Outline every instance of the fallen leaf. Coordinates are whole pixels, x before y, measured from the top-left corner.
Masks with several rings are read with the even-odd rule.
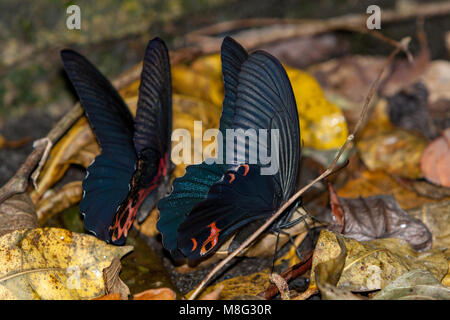
[[[418,269],[429,270],[439,281],[443,278],[448,270],[447,260],[441,252],[437,251],[431,251],[419,253],[413,249],[406,241],[398,239],[390,238],[359,242],[356,240],[348,238],[342,238],[347,249],[347,255],[342,273],[336,286],[337,288],[351,291],[364,292],[381,289],[398,277],[412,270]],[[317,287],[315,274],[316,266],[321,263],[335,258],[341,251],[340,247],[335,234],[326,230],[322,230],[314,252],[312,270],[310,278],[311,283],[310,288]]]
[[[450,201],[443,201],[441,202],[426,204],[418,208],[408,210],[408,213],[415,218],[419,219],[427,226],[431,233],[433,238],[433,248],[447,248],[447,257],[450,258]]]
[[[82,116],[69,130],[56,144],[52,149],[49,157],[40,174],[36,189],[31,194],[31,198],[35,204],[46,191],[56,183],[65,173],[71,164],[77,164],[86,168],[100,152],[99,148],[86,118]]]
[[[286,71],[291,83],[296,101],[299,114],[299,123],[302,130],[302,138],[305,147],[309,147],[323,150],[339,148],[347,140],[348,131],[345,118],[340,108],[326,99],[320,86],[313,76],[300,70],[285,66]]]
[[[436,200],[421,196],[418,196],[417,193],[407,189],[400,184],[393,178],[382,170],[378,170],[374,171],[364,171],[360,173],[360,177],[350,180],[342,187],[338,189],[337,196],[349,198],[366,197],[377,195],[393,195],[401,207],[406,210],[421,206],[426,203],[434,203],[438,201]],[[444,200],[450,200],[448,197]]]
[[[106,294],[119,294],[121,300],[127,300],[129,295],[130,295],[130,291],[127,285],[119,278],[119,274],[122,268],[122,266],[119,258],[114,258],[111,263],[111,265],[103,270],[103,275],[105,287]]]
[[[220,297],[223,300],[232,300],[237,297],[242,296],[257,296],[258,293],[264,290],[270,285],[269,274],[269,268],[264,270],[250,275],[244,276],[240,276],[222,281],[216,285],[207,287],[204,291],[199,297],[200,301],[203,296],[208,294],[216,290],[219,286],[223,287]],[[192,291],[185,295],[187,298],[194,292]]]
[[[381,195],[377,196],[353,198],[331,197],[332,212],[336,218],[328,229],[359,241],[364,241],[383,238],[396,238],[405,240],[416,250],[426,250],[431,248],[432,242],[432,235],[423,222],[411,216],[399,206],[394,197],[389,195]],[[333,189],[330,187],[330,195],[335,194]]]
[[[174,93],[192,96],[209,102],[217,106],[221,106],[223,101],[223,86],[221,76],[211,76],[211,74],[199,72],[192,69],[188,66],[181,64],[171,67],[172,87]],[[220,67],[220,59],[219,62],[219,69]],[[204,57],[199,59],[205,59]]]
[[[27,193],[23,193],[14,195],[0,204],[0,236],[4,235],[10,232],[21,229],[25,229],[27,228],[31,229],[39,227],[37,218],[33,203]]]
[[[55,192],[49,192],[50,190],[39,200],[36,206],[36,212],[39,224],[44,225],[52,216],[69,208],[76,204],[81,200],[82,196],[82,181],[74,181],[76,182],[71,182],[65,185],[59,190]]]
[[[127,246],[121,247],[110,245],[90,235],[74,233],[64,229],[52,228],[38,228],[33,230],[28,229],[15,231],[0,237],[0,299],[18,299],[22,300],[37,299],[92,299],[106,294],[102,271],[109,266],[114,258],[119,258],[131,251],[133,247]]]
[[[350,291],[342,289],[337,288],[336,285],[339,280],[342,273],[344,267],[347,254],[347,250],[342,238],[337,236],[337,239],[340,247],[340,251],[339,255],[335,258],[330,260],[319,263],[316,267],[315,272],[316,281],[315,282],[320,291],[321,295],[321,299],[326,300],[361,300],[357,296],[353,295]]]
[[[418,195],[433,199],[437,199],[438,200],[450,197],[450,188],[435,185],[425,180],[416,180],[406,179],[398,177],[394,177],[399,184],[408,189],[418,194]]]
[[[133,300],[176,300],[176,296],[175,292],[168,288],[160,288],[156,289],[150,289],[140,293],[136,294],[133,296]]]
[[[438,185],[446,187],[450,187],[450,128],[445,130],[442,136],[438,138],[428,145],[421,156],[420,163],[421,170],[426,179]]]
[[[381,169],[391,174],[412,179],[423,177],[420,168],[420,158],[424,149],[428,143],[426,139],[419,135],[402,129],[394,129],[394,130],[369,137],[364,137],[357,142],[357,146],[364,164],[371,170]]]
[[[440,283],[429,271],[423,270],[413,270],[399,277],[385,287],[372,298],[374,300],[450,300],[450,289],[440,284]]]

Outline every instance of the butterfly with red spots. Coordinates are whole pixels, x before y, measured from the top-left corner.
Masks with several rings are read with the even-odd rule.
[[[245,154],[245,160],[226,164],[225,161],[206,161],[200,164],[188,166],[185,175],[174,180],[171,194],[161,200],[158,205],[160,216],[157,226],[162,235],[163,245],[171,254],[175,260],[187,258],[189,262],[195,262],[212,254],[235,233],[234,239],[242,239],[242,234],[248,234],[273,214],[286,202],[295,191],[300,157],[300,132],[297,108],[290,82],[284,69],[278,60],[266,52],[258,51],[248,54],[244,48],[230,37],[225,37],[221,50],[222,68],[225,91],[225,95],[220,123],[220,131],[224,140],[222,146],[226,145],[226,129],[245,130],[276,130],[279,134],[279,144],[274,149],[271,142],[258,144],[258,154],[270,155],[278,160],[278,169],[275,173],[263,174],[262,169],[268,166],[259,160],[255,163],[249,161],[249,149],[256,147],[251,145],[250,138],[235,144],[231,150],[225,149],[220,160],[227,159],[227,152]],[[272,231],[282,227],[298,204],[292,206],[273,224]],[[237,247],[232,243],[231,248]]]
[[[170,175],[174,165],[170,162],[172,119],[172,106],[170,66],[167,48],[161,39],[155,38],[149,42],[145,52],[135,120],[118,93],[106,78],[83,56],[72,50],[62,50],[61,55],[66,72],[78,95],[87,117],[101,148],[101,153],[88,168],[83,184],[83,196],[80,206],[80,211],[84,216],[84,224],[86,229],[101,239],[116,244],[124,244],[130,229],[136,217],[140,223],[145,219],[160,198],[168,192]]]

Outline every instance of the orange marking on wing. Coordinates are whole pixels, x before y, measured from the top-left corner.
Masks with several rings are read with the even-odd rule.
[[[111,237],[113,241],[117,241],[119,239],[123,236],[127,237],[128,232],[132,225],[136,217],[138,210],[142,203],[150,192],[157,187],[161,175],[165,176],[167,173],[167,167],[166,165],[168,157],[167,153],[160,160],[157,173],[151,183],[149,187],[138,192],[138,200],[135,206],[132,206],[133,200],[131,199],[124,210],[120,214],[116,214],[115,219],[113,224],[110,228],[110,230],[117,230],[117,236],[114,231]],[[122,219],[124,214],[128,214],[127,219],[123,227],[120,226],[120,222]],[[127,213],[130,212],[130,214]]]
[[[200,251],[200,255],[202,256],[206,254],[217,245],[219,233],[221,230],[216,227],[215,222],[214,222],[207,226],[211,228],[210,234],[208,238],[204,243]],[[206,249],[206,245],[208,244],[211,243],[211,247],[208,249]]]
[[[192,253],[197,247],[197,240],[196,242],[195,238],[191,238],[191,239],[193,243],[193,247],[191,251]]]
[[[113,231],[112,236],[112,241],[116,241],[123,236],[127,237],[129,229],[130,229],[136,217],[139,208],[146,197],[151,191],[157,187],[157,185],[151,185],[149,188],[138,191],[138,200],[135,206],[132,206],[133,201],[131,198],[127,206],[120,215],[116,215],[115,221],[113,225],[110,229],[113,230],[117,229],[117,237]],[[126,221],[123,227],[121,227],[120,222],[124,214],[128,214]]]
[[[249,165],[247,164],[243,164],[240,166],[243,166],[245,170],[243,176],[246,176],[248,174],[249,170]]]
[[[233,182],[235,179],[235,175],[232,173],[228,173],[229,177],[230,175],[230,179],[229,183]]]

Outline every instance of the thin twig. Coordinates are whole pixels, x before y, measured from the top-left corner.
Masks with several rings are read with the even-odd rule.
[[[287,283],[288,282],[304,274],[311,268],[312,264],[312,258],[313,252],[311,252],[300,262],[291,267],[285,271],[281,273],[281,277],[283,277]],[[278,287],[274,284],[271,284],[267,289],[257,295],[259,296],[267,300],[268,300],[275,296],[279,291]]]
[[[350,14],[342,16],[336,17],[323,20],[319,19],[315,20],[311,19],[247,19],[230,21],[211,26],[194,31],[186,35],[189,45],[196,46],[201,49],[204,54],[218,52],[223,38],[218,35],[247,27],[247,30],[239,31],[233,34],[233,37],[246,48],[250,49],[296,37],[312,36],[328,32],[340,30],[352,30],[367,33],[384,41],[388,38],[382,35],[378,32],[366,32],[366,22],[368,15],[364,14]],[[383,10],[382,15],[382,21],[384,25],[390,23],[421,17],[438,16],[445,15],[450,13],[450,3],[446,2],[437,2],[424,4],[408,10]],[[386,42],[394,45],[391,39]],[[408,58],[412,57],[407,52]]]
[[[369,108],[370,102],[378,87],[381,78],[384,73],[393,60],[396,54],[400,51],[400,47],[396,47],[396,49],[390,54],[370,89],[366,98],[359,118],[352,132],[348,137],[346,141],[337,154],[330,166],[319,176],[296,193],[287,201],[255,232],[234,251],[211,270],[196,288],[192,295],[190,295],[189,300],[194,300],[210,279],[232,259],[248,246],[276,220],[280,215],[314,184],[322,180],[333,173],[339,159],[348,146],[354,139],[364,121]],[[401,40],[401,42],[404,46],[408,45],[410,39],[409,37]]]

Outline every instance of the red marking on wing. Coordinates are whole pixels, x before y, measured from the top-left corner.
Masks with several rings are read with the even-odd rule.
[[[197,247],[197,242],[195,238],[191,238],[191,239],[193,243],[193,247],[191,251],[191,252],[195,250]]]
[[[249,165],[247,164],[243,164],[240,166],[243,166],[245,170],[243,176],[246,176],[248,174],[249,170]]]
[[[202,256],[206,254],[217,245],[219,233],[221,230],[216,227],[215,222],[214,222],[207,226],[211,228],[210,234],[208,238],[204,243],[200,251],[200,255]],[[206,245],[208,244],[211,243],[211,247],[208,249],[206,249]]]
[[[149,193],[157,187],[157,185],[151,185],[149,188],[138,191],[138,200],[135,206],[133,206],[133,199],[130,199],[126,207],[120,214],[116,215],[115,221],[110,230],[117,230],[117,235],[115,231],[112,234],[112,240],[116,241],[122,237],[122,236],[127,237],[129,229],[130,229],[136,217],[139,208],[146,197]],[[127,214],[126,221],[122,227],[120,224],[120,222],[125,214],[126,216]]]
[[[167,162],[168,154],[166,153],[160,160],[157,173],[151,182],[149,187],[138,192],[138,200],[133,207],[133,199],[130,199],[126,207],[118,214],[116,214],[113,225],[109,229],[113,231],[112,234],[112,240],[116,241],[122,237],[122,236],[127,237],[129,229],[130,229],[136,217],[139,208],[149,193],[153,190],[158,186],[160,177],[167,175]],[[122,220],[124,215],[127,215],[126,221],[122,227],[119,222]],[[113,232],[116,230],[118,232]]]
[[[228,174],[230,177],[229,183],[233,182],[235,179],[235,175],[232,173],[228,173]]]

